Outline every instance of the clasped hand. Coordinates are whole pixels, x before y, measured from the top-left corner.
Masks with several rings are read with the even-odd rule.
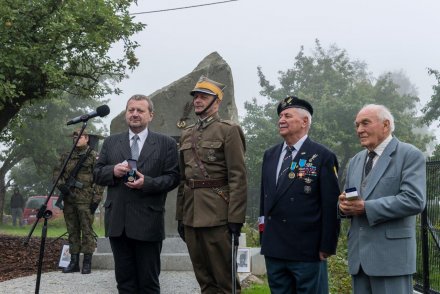
[[[345,196],[345,192],[343,192],[343,193],[339,195],[339,210],[346,216],[352,216],[363,215],[365,212],[365,201],[360,198],[352,200],[347,200]]]
[[[131,170],[131,169],[126,161],[122,163],[117,164],[114,166],[114,170],[113,172],[115,177],[120,178],[126,175],[127,172]],[[136,171],[137,178],[135,181],[131,182],[126,182],[125,185],[130,188],[135,189],[142,189],[144,182],[144,175],[138,171]]]

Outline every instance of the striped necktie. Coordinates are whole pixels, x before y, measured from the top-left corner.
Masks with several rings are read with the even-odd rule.
[[[372,151],[368,153],[368,158],[367,162],[365,166],[365,177],[367,177],[371,170],[373,166],[373,160],[376,155],[377,154],[373,151]]]
[[[292,162],[292,152],[296,149],[292,146],[286,146],[286,150],[287,150],[282,162],[282,163],[278,177],[277,183],[279,183],[283,177],[285,177],[289,170]]]
[[[139,147],[138,143],[139,137],[137,134],[132,137],[132,142],[133,140],[131,147],[131,159],[137,160],[139,157]]]

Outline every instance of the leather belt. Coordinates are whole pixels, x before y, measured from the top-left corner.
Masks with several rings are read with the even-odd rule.
[[[187,181],[186,179],[186,183],[190,188],[194,189],[199,188],[216,188],[224,186],[226,186],[228,183],[226,179],[210,179],[202,180],[188,179]]]

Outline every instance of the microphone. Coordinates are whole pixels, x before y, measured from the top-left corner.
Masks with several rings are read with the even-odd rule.
[[[97,106],[96,110],[86,114],[74,118],[67,122],[67,125],[75,124],[81,122],[85,122],[92,118],[97,117],[95,116],[103,117],[109,114],[110,112],[110,108],[106,105],[102,105],[98,107]]]

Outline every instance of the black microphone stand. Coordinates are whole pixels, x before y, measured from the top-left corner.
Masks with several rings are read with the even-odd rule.
[[[52,215],[52,211],[47,210],[47,206],[48,202],[53,194],[56,187],[60,179],[64,173],[67,165],[70,160],[74,150],[78,142],[81,137],[83,132],[87,125],[87,121],[84,121],[81,129],[71,149],[69,154],[65,160],[61,169],[55,181],[52,186],[51,190],[45,202],[40,207],[36,216],[36,219],[26,239],[23,243],[24,246],[27,246],[32,235],[40,219],[44,217],[44,223],[42,229],[39,257],[38,264],[37,277],[35,290],[35,294],[39,293],[40,284],[42,267],[44,255],[46,237],[47,235],[47,221]]]

